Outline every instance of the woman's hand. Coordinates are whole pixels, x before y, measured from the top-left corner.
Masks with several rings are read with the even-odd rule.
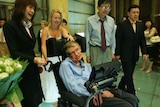
[[[15,107],[14,104],[6,99],[4,99],[0,101],[0,104],[6,104],[6,107]]]
[[[73,36],[69,35],[67,38],[67,41],[74,41],[74,40]]]
[[[34,63],[35,63],[39,65],[46,65],[47,61],[44,59],[40,57],[34,57]]]

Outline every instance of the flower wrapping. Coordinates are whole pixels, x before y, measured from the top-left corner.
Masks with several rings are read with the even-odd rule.
[[[13,60],[12,58],[6,57],[0,57],[0,99],[6,98],[11,101],[15,100],[11,97],[16,96],[21,96],[20,100],[22,97],[22,95],[18,95],[15,93],[19,93],[17,92],[18,90],[21,94],[21,90],[19,88],[18,84],[21,79],[21,76],[25,69],[28,64],[28,62],[26,61],[19,61],[19,59]]]
[[[10,90],[11,91],[12,88],[17,84],[18,84],[19,80],[20,82],[20,77],[23,72],[23,70],[20,70],[14,74],[9,76],[10,77],[3,78],[5,79],[0,80],[0,88],[1,86],[0,95],[0,99],[4,98],[7,94]]]

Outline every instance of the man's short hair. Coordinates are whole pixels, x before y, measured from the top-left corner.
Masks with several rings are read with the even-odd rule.
[[[81,46],[75,41],[71,41],[67,42],[64,46],[64,50],[67,56],[70,56],[70,53],[68,51],[69,48],[77,46]]]
[[[107,3],[111,4],[111,0],[98,0],[98,7],[102,6],[100,5],[102,4],[106,4]]]
[[[134,8],[139,8],[139,9],[141,8],[137,5],[132,5],[128,8],[128,12],[132,11],[130,10]]]

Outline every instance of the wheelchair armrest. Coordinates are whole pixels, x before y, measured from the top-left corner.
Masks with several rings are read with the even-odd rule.
[[[63,99],[67,101],[77,105],[81,107],[84,107],[85,103],[86,105],[86,101],[88,97],[89,96],[84,96],[80,97],[76,95],[71,92],[67,91],[61,91],[61,94],[60,92],[62,99]]]

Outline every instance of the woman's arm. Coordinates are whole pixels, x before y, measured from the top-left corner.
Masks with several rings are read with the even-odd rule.
[[[41,44],[42,55],[43,55],[46,61],[48,61],[47,54],[46,41],[48,38],[48,33],[47,28],[42,30]]]
[[[70,34],[69,36],[68,32],[65,28],[61,27],[60,26],[60,30],[64,38],[67,38],[68,41],[74,41],[74,39]]]
[[[154,27],[153,26],[150,30],[150,33],[144,36],[147,38],[149,38],[155,35],[156,32],[157,34],[157,29]]]

